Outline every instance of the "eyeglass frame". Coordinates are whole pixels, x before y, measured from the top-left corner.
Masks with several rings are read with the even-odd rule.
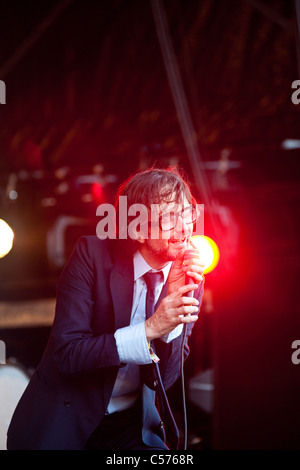
[[[194,224],[197,220],[200,214],[196,206],[192,204],[191,206],[186,207],[179,211],[175,212],[172,211],[164,214],[159,214],[158,219],[159,227],[161,231],[165,232],[171,230],[173,230],[176,226],[178,221],[178,217],[181,216],[183,220],[186,225]],[[162,228],[162,217],[166,215],[166,214],[171,215],[171,213],[174,218],[174,224],[172,227],[166,228]],[[184,221],[183,216],[184,211],[188,210],[186,209],[191,209],[193,218],[192,218],[191,222],[188,222]]]

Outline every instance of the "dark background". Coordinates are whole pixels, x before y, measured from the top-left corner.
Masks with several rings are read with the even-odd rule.
[[[211,412],[203,410],[202,400],[188,400],[190,429],[190,447],[221,449],[299,449],[300,432],[299,381],[300,367],[291,363],[292,341],[300,339],[299,322],[299,149],[287,150],[284,143],[289,139],[300,139],[299,124],[300,105],[291,103],[292,82],[299,78],[299,36],[294,2],[290,0],[197,0],[165,0],[157,3],[166,17],[163,36],[159,35],[157,10],[149,0],[49,1],[0,1],[0,79],[6,82],[6,104],[0,106],[0,217],[8,222],[15,231],[14,248],[0,263],[0,297],[4,305],[42,299],[54,299],[56,280],[79,235],[94,232],[97,223],[96,208],[101,202],[113,202],[117,186],[135,170],[155,164],[162,166],[177,163],[186,171],[198,200],[205,205],[205,234],[217,241],[221,256],[217,268],[206,276],[206,293],[203,309],[191,340],[191,354],[186,366],[187,380],[207,371],[213,371],[214,400]],[[10,326],[2,329],[0,338],[6,341],[9,356],[13,355],[26,367],[36,367],[48,336],[49,326],[15,325],[13,316]],[[59,220],[66,223],[61,246],[53,236]],[[181,413],[177,398],[180,386],[169,392],[180,420]],[[174,52],[167,69],[162,47],[169,44]]]

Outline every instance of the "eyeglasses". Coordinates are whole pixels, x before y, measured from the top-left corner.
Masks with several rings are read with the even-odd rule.
[[[191,206],[187,207],[180,211],[176,212],[172,212],[164,213],[159,215],[159,226],[162,231],[166,231],[174,229],[177,223],[179,215],[184,223],[185,224],[190,224],[195,223],[199,214],[196,207],[191,205]]]

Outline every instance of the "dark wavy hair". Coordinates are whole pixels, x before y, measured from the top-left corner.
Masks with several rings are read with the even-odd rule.
[[[127,196],[127,208],[134,204],[144,204],[149,210],[152,204],[173,203],[182,204],[185,198],[191,204],[196,204],[196,201],[192,194],[186,177],[182,170],[177,167],[163,169],[153,168],[142,170],[130,176],[118,189],[115,200],[115,206],[117,218],[117,233],[119,233],[118,224],[119,200],[120,196]],[[130,221],[130,217],[128,217],[128,225]]]

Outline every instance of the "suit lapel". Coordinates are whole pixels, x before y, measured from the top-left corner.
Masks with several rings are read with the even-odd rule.
[[[133,258],[120,253],[116,253],[115,260],[111,273],[110,280],[110,287],[114,309],[115,317],[115,329],[121,328],[129,325],[130,321],[133,297],[134,279]],[[141,372],[144,377],[144,381],[147,385],[147,378],[152,378],[149,388],[157,391],[161,404],[167,428],[170,429],[170,441],[173,449],[177,449],[178,435],[177,427],[170,409],[168,403],[160,375],[158,364],[151,363],[140,367]],[[156,304],[156,309],[161,301],[167,294],[168,286],[167,281],[163,288],[159,298]]]
[[[134,282],[133,265],[133,258],[131,257],[125,256],[118,252],[115,257],[115,261],[110,278],[110,287],[115,316],[115,330],[130,325],[130,320],[132,307]]]
[[[130,324],[133,296],[134,280],[133,257],[128,256],[121,250],[117,250],[115,257],[115,261],[111,272],[110,283],[110,287],[113,303],[115,315],[115,327],[116,329],[124,327]],[[162,299],[167,295],[168,287],[168,280],[164,285],[158,300],[154,308],[157,309]]]

